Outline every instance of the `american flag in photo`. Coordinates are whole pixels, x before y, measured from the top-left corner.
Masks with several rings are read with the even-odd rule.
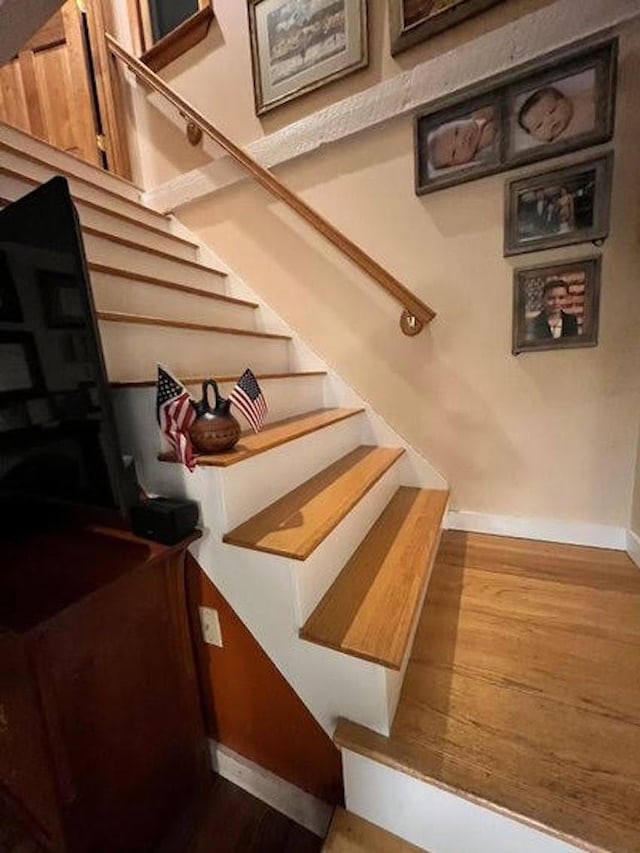
[[[192,472],[196,466],[195,457],[188,432],[196,416],[191,396],[184,386],[165,369],[158,364],[157,397],[157,417],[161,432],[168,442],[179,461]]]
[[[245,417],[256,434],[263,426],[268,410],[267,405],[255,376],[251,370],[247,369],[231,392],[229,398]]]

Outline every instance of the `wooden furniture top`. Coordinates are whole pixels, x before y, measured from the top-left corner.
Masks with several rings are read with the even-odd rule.
[[[219,145],[261,185],[277,198],[285,203],[359,268],[398,301],[415,320],[414,328],[420,329],[436,316],[434,311],[359,247],[304,201],[280,182],[272,172],[262,166],[223,134],[156,74],[125,50],[108,32],[105,36],[110,51],[129,67],[139,79],[159,93],[177,109],[185,119],[192,122],[205,134]]]
[[[401,668],[434,560],[443,517],[448,500],[448,491],[401,487],[395,495],[300,631],[302,638],[397,670]]]
[[[375,825],[353,813],[337,807],[334,814],[325,843],[322,849],[322,853],[429,853],[424,850]]]
[[[333,424],[362,413],[365,409],[339,409],[321,409],[282,420],[268,425],[259,433],[245,432],[241,435],[239,442],[229,451],[222,453],[198,456],[197,464],[203,466],[225,467],[241,462],[254,456]],[[160,461],[175,462],[175,457],[170,453],[164,453],[159,455]]]
[[[196,533],[174,546],[168,546],[140,538],[125,530],[98,525],[69,526],[57,528],[43,529],[32,535],[17,536],[13,541],[2,542],[2,560],[0,564],[0,636],[4,629],[16,633],[23,633],[136,567],[149,564],[166,557],[198,538],[200,534]]]
[[[508,810],[516,819],[548,827],[550,833],[586,849],[625,853],[640,849],[640,573],[625,552],[449,531],[444,533],[415,640],[398,709],[389,739],[347,721],[339,722],[334,740],[339,744],[498,810]]]
[[[173,320],[165,318],[131,314],[120,312],[98,311],[96,315],[98,319],[104,322],[126,323],[130,324],[159,326],[171,328],[177,328],[195,331],[215,332],[219,333],[256,338],[288,341],[292,338],[288,335],[255,331],[195,322]]]
[[[360,446],[224,536],[223,541],[230,544],[304,561],[397,460],[404,453],[404,449]]]

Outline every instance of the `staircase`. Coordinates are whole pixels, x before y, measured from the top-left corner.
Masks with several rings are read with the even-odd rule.
[[[449,495],[442,477],[312,353],[206,248],[189,237],[174,219],[142,207],[137,188],[6,126],[0,126],[0,197],[12,202],[55,174],[67,177],[80,217],[109,379],[112,385],[123,451],[135,455],[140,480],[149,490],[198,499],[205,534],[193,554],[329,735],[341,716],[383,735],[390,731],[419,614],[428,585]],[[257,374],[269,404],[269,418],[261,434],[243,434],[238,445],[228,453],[201,457],[193,475],[161,455],[155,418],[155,362],[162,361],[196,393],[203,378],[216,376],[225,394],[247,365]]]

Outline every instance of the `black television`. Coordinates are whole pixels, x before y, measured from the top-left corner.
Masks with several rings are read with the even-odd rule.
[[[97,519],[113,521],[126,515],[126,481],[111,402],[78,216],[65,178],[56,177],[0,211],[0,541],[93,514]]]

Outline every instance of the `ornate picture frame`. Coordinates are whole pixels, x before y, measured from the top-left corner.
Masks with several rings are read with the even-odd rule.
[[[253,72],[256,115],[260,115],[368,65],[367,5],[364,0],[247,0]]]
[[[505,0],[443,0],[439,3],[434,3],[434,0],[389,0],[389,15],[391,54],[395,55],[499,3]]]

